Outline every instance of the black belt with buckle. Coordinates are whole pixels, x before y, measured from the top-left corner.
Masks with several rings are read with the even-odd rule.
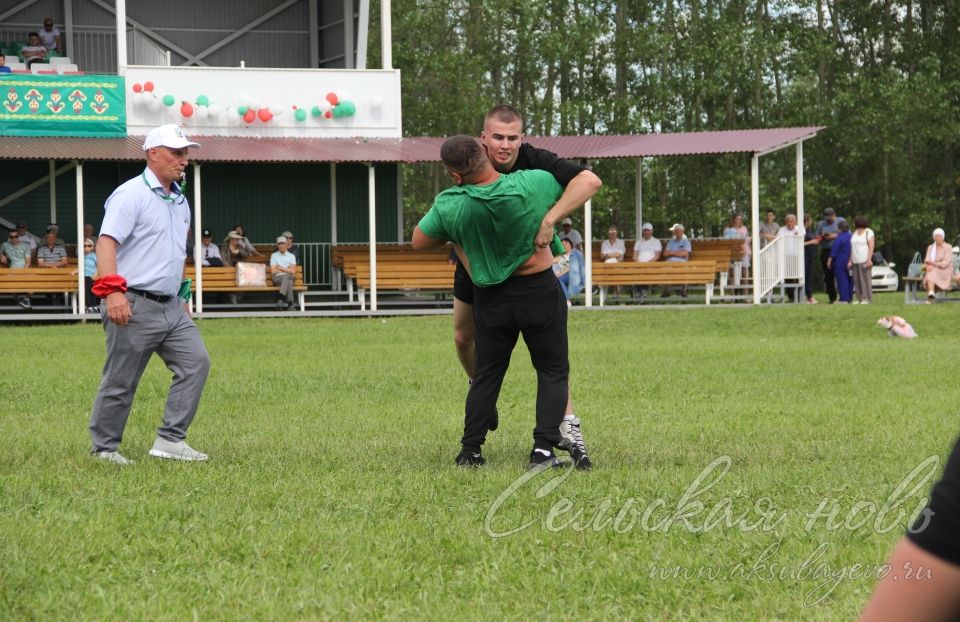
[[[165,303],[174,297],[173,296],[167,295],[160,295],[154,294],[148,291],[128,287],[127,291],[139,296],[161,303]]]

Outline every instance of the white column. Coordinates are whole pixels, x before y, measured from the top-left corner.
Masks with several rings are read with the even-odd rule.
[[[117,53],[117,76],[124,76],[127,63],[126,17],[126,9],[125,4],[126,0],[116,0],[116,19]]]
[[[383,69],[393,69],[392,64],[392,34],[391,11],[391,4],[390,0],[381,0],[381,33],[382,55],[382,65]]]
[[[760,249],[759,236],[759,156],[754,154],[751,161],[751,229],[752,247],[751,270],[752,277],[753,299],[754,304],[760,304],[761,300],[758,267],[758,261]]]
[[[371,163],[368,167],[368,209],[369,231],[369,247],[370,277],[371,281],[370,288],[370,307],[371,311],[377,311],[376,259],[376,205],[375,182],[375,168]]]
[[[643,170],[641,158],[636,158],[636,165],[635,192],[635,239],[639,240],[642,236],[643,210],[642,203],[642,172]]]
[[[317,3],[312,1],[308,1],[308,18],[309,40],[310,68],[318,68],[319,64],[319,34],[318,11]]]
[[[801,141],[796,144],[796,213],[798,226],[803,226],[804,220],[804,182],[803,159],[803,142]],[[800,276],[799,281],[802,287],[806,280],[804,256],[805,249],[801,246],[801,252],[799,260],[801,264],[799,271]]]
[[[593,300],[592,299],[592,198],[585,203],[584,212],[584,230],[583,234],[584,240],[584,248],[585,270],[584,280],[585,302],[585,307],[592,307]]]
[[[56,166],[54,160],[48,160],[49,182],[49,194],[50,222],[54,223],[58,222],[57,217],[56,190]],[[82,223],[79,223],[81,230],[82,232]]]
[[[202,239],[201,235],[202,231],[201,225],[202,221],[201,176],[201,164],[194,162],[193,164],[195,189],[194,194],[194,224],[193,228],[194,246],[194,260],[196,284],[195,288],[196,308],[197,313],[203,313],[202,288],[202,262],[201,257]]]
[[[370,0],[360,0],[356,41],[357,45],[356,69],[365,70],[367,61],[367,49],[369,36],[369,4]]]
[[[67,55],[73,58],[77,57],[75,45],[74,27],[73,14],[72,10],[73,0],[64,0],[64,25],[66,33],[66,41],[61,42],[65,44]]]
[[[85,282],[83,248],[84,208],[83,185],[83,163],[75,160],[76,182],[76,215],[78,267],[78,283],[77,306],[79,314],[84,314],[87,304],[85,293]]]
[[[335,162],[330,162],[330,195],[331,211],[330,215],[331,225],[331,244],[333,245],[338,243],[337,203],[337,178],[336,173],[337,167]]]
[[[337,195],[336,172],[336,163],[330,162],[330,197],[331,253],[331,263],[332,261],[332,247],[338,243],[337,222]],[[331,266],[331,277],[333,281],[333,289],[339,292],[341,286],[339,269]]]
[[[354,30],[353,7],[353,0],[343,0],[342,4],[343,10],[344,38],[344,67],[347,69],[353,69],[355,65],[354,46]]]

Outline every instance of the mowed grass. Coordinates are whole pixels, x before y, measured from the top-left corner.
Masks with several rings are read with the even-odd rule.
[[[501,428],[487,438],[485,468],[465,471],[455,468],[466,383],[452,349],[451,318],[206,320],[199,323],[214,365],[188,442],[212,456],[204,465],[155,461],[146,455],[162,412],[170,373],[155,359],[142,380],[121,450],[138,464],[124,469],[92,459],[86,425],[104,357],[100,325],[4,327],[0,422],[0,619],[236,620],[339,619],[639,619],[666,620],[852,619],[867,600],[878,568],[930,489],[930,475],[889,503],[897,484],[928,456],[945,458],[960,428],[957,306],[903,307],[898,294],[871,306],[649,309],[571,313],[569,327],[574,398],[596,466],[592,472],[551,472],[523,480],[534,419],[535,377],[521,341],[500,397]],[[905,316],[922,336],[914,342],[888,338],[874,321],[891,312]],[[711,464],[717,466],[698,486],[695,480]],[[809,518],[825,502],[824,516]]]

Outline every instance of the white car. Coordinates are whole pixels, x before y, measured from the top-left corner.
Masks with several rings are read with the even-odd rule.
[[[883,258],[878,256],[874,258],[881,261],[874,261],[871,271],[872,291],[897,291],[899,286],[899,279],[897,274],[893,269],[896,264],[886,262]]]

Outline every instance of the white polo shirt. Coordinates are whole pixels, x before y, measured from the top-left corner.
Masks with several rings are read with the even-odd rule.
[[[120,245],[117,252],[117,273],[126,279],[128,286],[161,295],[174,295],[178,293],[183,276],[187,233],[190,225],[190,208],[185,196],[172,192],[166,201],[162,192],[162,184],[148,168],[144,173],[124,183],[115,190],[105,203],[105,214],[100,233],[116,240]]]
[[[634,245],[634,252],[639,254],[637,261],[640,262],[649,262],[653,260],[657,253],[662,252],[662,244],[660,240],[654,237],[652,237],[648,240],[641,238],[636,241]]]

